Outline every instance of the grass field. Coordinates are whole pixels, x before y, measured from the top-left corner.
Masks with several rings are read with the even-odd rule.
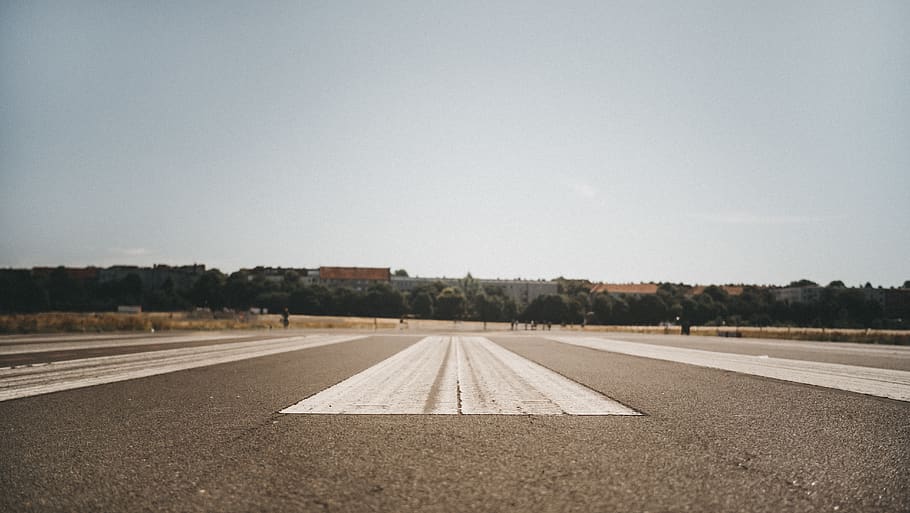
[[[910,331],[903,330],[841,329],[786,327],[722,327],[692,326],[691,335],[708,336],[738,336],[746,338],[755,338],[820,341],[883,344],[910,345]],[[679,327],[644,326],[591,326],[584,327],[584,331],[599,332],[626,332],[652,334],[679,334]],[[583,328],[576,326],[569,329],[580,330]]]
[[[123,313],[51,313],[0,315],[0,334],[26,334],[30,333],[200,330],[228,330],[232,329],[255,330],[281,327],[280,315],[197,314],[184,312],[127,314]],[[736,336],[758,338],[910,345],[910,331],[771,327],[696,327],[691,330],[692,335],[713,336]],[[400,319],[291,315],[289,328],[298,329],[341,329],[443,331],[509,331],[510,323],[486,323],[475,321],[408,320],[401,324]],[[641,326],[600,326],[590,325],[583,328],[578,325],[563,327],[554,324],[553,330],[583,331],[596,333],[625,332],[656,334],[679,334],[679,327]],[[520,331],[525,329],[525,325],[519,325]]]
[[[0,333],[10,334],[19,333],[88,332],[195,330],[265,329],[282,327],[280,315],[200,315],[186,312],[129,314],[123,313],[71,313],[49,312],[51,313],[0,315]],[[303,329],[395,329],[398,324],[398,319],[382,319],[347,317],[290,316],[290,328]]]

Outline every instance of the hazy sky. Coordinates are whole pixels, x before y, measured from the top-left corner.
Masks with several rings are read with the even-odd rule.
[[[405,268],[412,274],[514,278],[584,277],[604,281],[636,281],[784,283],[800,278],[893,286],[910,279],[910,1],[613,2],[172,2],[88,1],[3,1],[0,12],[0,266],[204,263],[227,272],[256,265],[296,266],[347,265]]]

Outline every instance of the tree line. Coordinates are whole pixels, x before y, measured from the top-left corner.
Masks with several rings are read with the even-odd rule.
[[[603,294],[595,295],[592,300],[592,312],[596,323],[605,324],[634,325],[685,321],[694,325],[725,326],[795,326],[804,327],[901,329],[910,328],[910,312],[904,312],[901,317],[887,317],[882,303],[867,297],[863,290],[834,285],[823,288],[818,302],[793,302],[777,301],[770,288],[745,286],[741,294],[731,295],[722,287],[708,286],[700,294],[690,295],[686,286],[664,283],[659,286],[656,294],[626,297],[616,297]]]
[[[287,309],[293,314],[386,317],[412,316],[421,318],[450,320],[471,319],[494,321],[510,321],[521,313],[517,304],[498,287],[481,287],[469,275],[456,286],[440,282],[428,283],[406,293],[399,291],[387,283],[376,283],[363,290],[302,284],[297,273],[290,269],[278,282],[256,274],[239,272],[227,275],[216,269],[206,271],[187,286],[179,286],[169,279],[159,286],[151,287],[134,273],[120,279],[103,282],[73,279],[62,266],[43,276],[35,276],[27,270],[3,270],[0,274],[0,313],[28,313],[48,311],[71,311],[84,312],[116,310],[119,305],[140,305],[144,311],[172,311],[202,308],[244,311],[253,308],[263,308],[274,313]]]
[[[399,291],[387,283],[376,283],[362,290],[302,284],[298,275],[290,270],[277,280],[254,274],[239,272],[227,275],[216,269],[208,270],[188,285],[180,286],[169,280],[156,287],[149,287],[135,274],[107,282],[73,280],[62,266],[43,276],[34,276],[27,270],[6,270],[0,273],[0,312],[15,313],[50,311],[112,311],[119,305],[141,305],[144,311],[172,311],[199,308],[243,310],[265,308],[274,313],[288,309],[291,314],[385,317],[409,316],[423,319],[542,322],[569,324],[653,325],[661,323],[730,326],[771,326],[775,325],[844,328],[910,328],[910,311],[900,311],[898,316],[887,316],[881,303],[867,298],[862,289],[847,288],[840,282],[833,282],[823,289],[818,301],[803,303],[777,302],[769,288],[745,286],[741,294],[731,296],[723,287],[709,286],[696,295],[684,284],[660,283],[656,294],[630,295],[590,294],[591,282],[558,278],[558,294],[538,296],[527,305],[519,305],[499,287],[479,284],[469,274],[456,285],[439,282],[423,284],[407,292]],[[815,285],[801,280],[790,285]]]

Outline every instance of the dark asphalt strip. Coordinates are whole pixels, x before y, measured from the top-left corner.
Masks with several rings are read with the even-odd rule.
[[[214,339],[169,343],[153,343],[141,345],[112,347],[105,347],[38,352],[0,355],[0,367],[13,366],[31,365],[96,357],[138,353],[145,352],[193,347],[199,347],[261,340],[266,341],[279,337],[258,335],[248,337],[236,338]]]
[[[664,346],[678,347],[709,351],[758,356],[764,355],[776,358],[800,360],[910,371],[910,350],[905,346],[863,345],[832,342],[806,342],[787,340],[761,339],[741,339],[699,336],[663,335],[651,335],[616,332],[590,332],[586,333],[574,332],[570,336],[579,336],[611,339]],[[561,336],[567,333],[548,333],[547,336]]]
[[[248,458],[236,459],[234,449],[260,439],[257,432],[271,427],[278,410],[330,386],[386,358],[417,341],[419,337],[370,338],[265,357],[0,403],[0,507],[0,511],[186,511],[202,482],[215,478],[226,468],[243,467],[255,474]]]
[[[791,491],[804,491],[814,508],[826,504],[843,511],[846,506],[865,511],[871,508],[893,511],[907,511],[910,507],[910,480],[905,479],[910,460],[910,403],[745,375],[562,345],[546,340],[504,338],[498,341],[505,347],[597,390],[612,398],[649,414],[647,423],[654,428],[664,428],[680,445],[699,446],[721,462],[736,462],[738,467],[764,478],[788,484]]]
[[[417,415],[282,415],[275,413],[390,356],[420,338],[377,337],[307,350],[14,401],[0,404],[0,511],[738,511],[852,511],[908,511],[910,503],[907,480],[910,408],[904,403],[672,363],[611,354],[538,339],[502,337],[501,345],[649,415],[624,417]]]

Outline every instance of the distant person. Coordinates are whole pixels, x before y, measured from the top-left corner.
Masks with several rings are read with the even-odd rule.
[[[289,311],[287,307],[285,307],[281,315],[282,319],[282,325],[286,330],[289,326]]]

